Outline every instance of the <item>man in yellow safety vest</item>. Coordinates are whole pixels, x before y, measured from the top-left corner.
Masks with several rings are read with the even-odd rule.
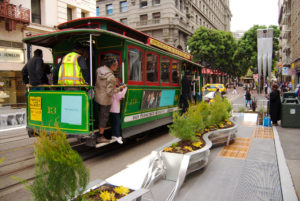
[[[58,77],[54,78],[53,82],[56,83],[56,79],[59,85],[83,85],[88,83],[89,79],[89,75],[87,66],[85,60],[84,56],[82,56],[84,53],[84,47],[83,45],[79,43],[74,43],[76,44],[73,44],[72,52],[71,52],[64,56],[60,65],[59,64],[59,69],[60,70],[56,69],[56,76],[58,73]]]

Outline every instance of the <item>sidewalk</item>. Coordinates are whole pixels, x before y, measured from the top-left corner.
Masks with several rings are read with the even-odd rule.
[[[259,200],[294,201],[298,200],[297,196],[295,192],[300,192],[300,149],[298,148],[300,141],[300,129],[289,129],[278,127],[271,128],[256,126],[257,114],[237,113],[239,126],[235,142],[231,145],[226,147],[220,147],[212,149],[209,157],[209,161],[206,167],[187,176],[183,185],[176,196],[174,200],[179,201],[255,201]],[[141,184],[148,167],[148,157],[147,157],[131,165],[126,169],[106,180],[113,184],[127,186],[136,190]],[[151,194],[144,196],[142,200],[151,200],[151,196],[156,201],[165,201],[174,186],[175,182],[164,180],[160,180],[151,187]],[[292,182],[294,182],[295,190]],[[281,146],[282,143],[283,153]]]

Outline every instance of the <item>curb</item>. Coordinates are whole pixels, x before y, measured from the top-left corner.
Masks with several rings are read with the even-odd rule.
[[[274,137],[275,145],[277,160],[279,171],[281,186],[282,192],[282,196],[284,201],[298,201],[298,199],[295,190],[291,175],[287,165],[285,157],[283,151],[280,141],[279,136],[277,130],[275,126],[271,127],[273,128]]]

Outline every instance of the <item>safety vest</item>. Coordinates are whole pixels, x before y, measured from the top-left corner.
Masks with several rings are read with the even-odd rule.
[[[64,57],[61,65],[59,71],[58,84],[63,85],[78,85],[85,84],[85,81],[82,75],[82,73],[79,65],[78,64],[78,58],[81,56],[77,53],[73,52],[71,52]]]

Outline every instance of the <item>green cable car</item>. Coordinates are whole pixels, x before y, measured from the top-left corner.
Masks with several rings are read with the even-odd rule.
[[[89,49],[89,58],[87,62],[90,72],[90,85],[43,85],[36,87],[29,87],[27,95],[27,129],[30,137],[42,130],[50,133],[58,129],[70,136],[75,136],[86,142],[87,146],[99,147],[106,144],[97,144],[95,134],[98,130],[98,105],[94,103],[94,88],[96,77],[96,69],[104,64],[105,60],[109,58],[116,58],[121,66],[115,75],[121,82],[126,84],[128,88],[125,98],[121,103],[121,134],[122,138],[128,138],[143,132],[172,122],[172,115],[174,111],[179,110],[179,102],[181,91],[181,77],[185,71],[189,71],[193,80],[193,94],[200,93],[202,86],[201,66],[193,62],[191,55],[175,48],[147,35],[108,18],[93,17],[74,20],[58,25],[58,31],[28,37],[24,39],[30,52],[32,45],[51,48],[53,56],[53,65],[57,65],[64,56],[71,51],[72,43],[79,42]],[[71,86],[73,90],[68,90]]]

